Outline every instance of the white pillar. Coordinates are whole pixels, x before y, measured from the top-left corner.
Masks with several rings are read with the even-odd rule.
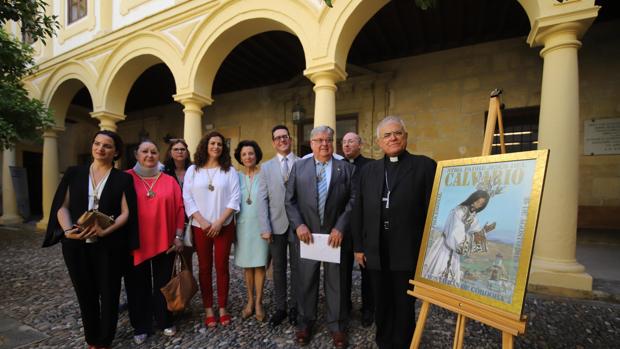
[[[202,119],[203,113],[202,108],[210,104],[214,101],[207,97],[202,96],[195,93],[190,92],[188,93],[182,93],[173,96],[175,101],[183,105],[184,119],[184,128],[183,137],[187,144],[191,154],[195,153],[197,145],[202,137],[202,132],[203,128],[202,123]]]
[[[346,73],[341,69],[336,66],[327,66],[329,67],[309,68],[304,73],[314,84],[313,88],[315,95],[314,126],[327,125],[336,131],[336,94],[337,88],[336,83],[346,78]]]
[[[579,148],[579,80],[577,52],[581,45],[577,35],[585,31],[584,24],[577,22],[560,23],[546,29],[539,39],[545,45],[540,54],[544,58],[539,127],[539,149],[550,149],[549,160],[542,201],[530,278],[531,284],[589,291],[592,289],[592,277],[585,272],[584,266],[578,263],[575,258],[578,202]]]
[[[43,148],[42,171],[42,191],[43,217],[36,225],[37,229],[43,230],[46,229],[49,221],[51,205],[52,205],[53,198],[59,182],[59,168],[58,147],[57,140],[58,136],[57,131],[61,131],[65,129],[57,128],[49,128],[43,134]]]
[[[24,220],[18,214],[16,197],[9,167],[11,166],[15,166],[16,158],[14,149],[5,149],[3,152],[2,177],[2,192],[3,214],[0,218],[0,224],[17,224],[22,222]]]

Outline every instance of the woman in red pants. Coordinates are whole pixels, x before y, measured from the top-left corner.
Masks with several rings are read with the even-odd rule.
[[[226,309],[228,297],[229,281],[229,256],[232,243],[235,235],[235,227],[233,221],[233,214],[239,210],[240,196],[238,176],[236,171],[231,165],[230,152],[221,134],[217,132],[211,132],[202,138],[197,147],[194,158],[194,164],[187,169],[183,190],[183,196],[187,215],[193,218],[194,246],[198,256],[200,285],[205,311],[205,325],[210,328],[215,327],[217,323],[213,307],[212,266],[215,261],[219,321],[221,325],[226,326],[230,323],[230,316]]]

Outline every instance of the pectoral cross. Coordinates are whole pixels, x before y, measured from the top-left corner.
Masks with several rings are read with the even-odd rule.
[[[386,197],[383,197],[382,200],[383,201],[385,202],[385,208],[388,209],[389,209],[389,200],[391,191],[388,191]]]

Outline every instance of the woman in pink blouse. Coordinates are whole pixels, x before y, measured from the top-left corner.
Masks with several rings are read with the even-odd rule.
[[[211,132],[202,138],[197,147],[194,157],[194,164],[187,169],[184,180],[183,194],[187,215],[193,218],[194,247],[198,256],[200,286],[205,310],[205,325],[210,328],[217,326],[213,305],[212,270],[214,258],[217,280],[217,296],[219,311],[219,321],[222,326],[227,326],[230,322],[230,316],[226,309],[228,297],[229,281],[229,256],[231,247],[235,234],[235,227],[233,221],[233,214],[239,211],[240,192],[237,172],[231,165],[230,151],[224,141],[224,137],[218,132]]]
[[[132,253],[133,265],[128,272],[125,281],[127,291],[130,321],[134,329],[134,342],[141,345],[152,332],[153,317],[158,328],[162,329],[165,336],[175,336],[176,330],[172,323],[172,313],[168,311],[165,299],[160,289],[170,281],[175,253],[170,252],[181,252],[183,248],[182,236],[184,223],[184,211],[181,190],[174,178],[161,172],[158,165],[159,159],[159,150],[151,140],[143,140],[136,151],[137,162],[133,169],[127,171],[133,178],[137,198],[140,247]]]

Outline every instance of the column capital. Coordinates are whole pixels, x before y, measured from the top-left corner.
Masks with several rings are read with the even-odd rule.
[[[53,127],[45,128],[43,131],[43,137],[45,138],[50,137],[57,138],[58,136],[58,132],[62,132],[65,131],[65,127],[57,126],[51,126]]]
[[[174,101],[179,103],[183,105],[187,108],[191,108],[192,107],[200,109],[205,106],[213,104],[213,99],[209,97],[199,94],[195,92],[182,92],[174,95],[173,96]]]
[[[545,45],[547,47],[551,38],[556,38],[558,33],[567,34],[574,37],[572,40],[577,42],[581,38],[597,16],[600,6],[593,6],[589,7],[576,9],[568,12],[558,13],[537,18],[532,23],[532,27],[527,39],[527,43],[532,47]]]
[[[324,83],[326,80],[329,81],[331,80],[331,85],[344,80],[347,78],[347,74],[345,70],[337,64],[333,63],[327,63],[309,67],[303,71],[304,75],[312,81],[316,85]]]
[[[125,120],[126,115],[113,113],[108,111],[94,111],[90,113],[91,117],[100,120],[99,126],[101,130],[105,130],[116,131],[117,129],[116,123]]]

